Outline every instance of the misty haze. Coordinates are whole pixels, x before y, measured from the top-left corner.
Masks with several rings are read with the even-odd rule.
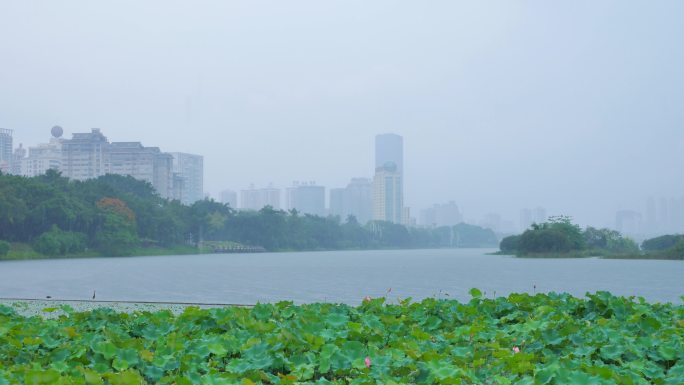
[[[0,1],[0,384],[664,384],[684,383],[684,1],[523,2],[303,1]]]

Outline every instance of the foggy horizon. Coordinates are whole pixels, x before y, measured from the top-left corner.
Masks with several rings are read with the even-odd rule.
[[[428,4],[339,2],[170,4],[159,2],[106,5],[77,1],[64,4],[21,2],[0,5],[0,51],[5,59],[0,66],[0,127],[14,130],[14,143],[28,147],[49,141],[51,126],[62,125],[65,137],[97,127],[112,141],[141,141],[145,146],[204,155],[205,189],[215,200],[222,189],[238,191],[250,185],[288,187],[294,181],[315,181],[328,189],[346,186],[351,178],[374,176],[374,135],[392,132],[404,137],[405,201],[413,216],[432,204],[455,201],[469,222],[494,212],[517,224],[520,209],[543,206],[549,215],[571,215],[579,224],[614,227],[617,209],[645,210],[647,197],[683,199],[684,132],[683,128],[684,56],[679,48],[684,29],[680,22],[684,4],[675,1],[646,4],[627,2],[538,4],[528,8],[521,3],[473,4],[432,3]]]

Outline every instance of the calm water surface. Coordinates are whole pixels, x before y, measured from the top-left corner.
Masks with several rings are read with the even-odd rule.
[[[577,296],[604,289],[618,295],[641,296],[650,301],[682,303],[680,296],[684,295],[684,261],[576,259],[521,259],[505,256],[485,255],[493,250],[473,249],[445,250],[349,251],[144,257],[0,262],[0,297],[44,298],[48,295],[59,299],[89,299],[96,289],[97,299],[112,300],[197,302],[211,302],[248,304],[288,300],[298,303],[327,301],[357,304],[366,296],[387,296],[392,300],[409,297],[420,299],[433,296],[467,300],[469,288],[478,287],[489,295],[505,295],[514,292],[540,292],[568,292]]]

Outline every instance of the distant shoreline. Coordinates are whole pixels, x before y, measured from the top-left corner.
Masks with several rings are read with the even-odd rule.
[[[32,250],[29,245],[23,244],[14,244],[12,245],[20,250],[12,250],[8,255],[0,257],[0,262],[9,261],[48,260],[102,258],[127,258],[157,256],[198,255],[217,254],[215,255],[234,254],[250,254],[273,253],[327,252],[344,251],[370,251],[393,250],[416,250],[477,249],[490,250],[496,248],[493,246],[484,247],[434,248],[380,248],[358,249],[326,249],[304,250],[292,250],[288,249],[276,250],[267,250],[263,252],[226,253],[218,252],[207,249],[203,250],[192,246],[183,246],[172,248],[149,247],[136,249],[133,254],[124,256],[109,256],[103,255],[95,251],[88,251],[78,254],[51,256],[42,255]]]
[[[518,255],[512,252],[497,251],[493,253],[489,253],[489,255],[510,256],[523,259],[577,259],[592,258],[609,259],[632,260],[684,260],[684,258],[679,258],[659,253],[649,254],[616,254],[612,255],[608,254],[603,255],[597,252],[579,252],[557,253],[543,253],[522,255]]]

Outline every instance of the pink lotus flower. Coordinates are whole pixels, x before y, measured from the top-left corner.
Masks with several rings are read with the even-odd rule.
[[[519,347],[515,346],[512,349],[515,354],[516,352],[516,354],[520,352],[520,351]]]
[[[366,357],[364,361],[367,368],[370,368],[371,366],[371,361],[370,357]]]
[[[366,296],[365,298],[364,296],[363,302],[367,302],[371,301],[371,297],[370,296]]]

